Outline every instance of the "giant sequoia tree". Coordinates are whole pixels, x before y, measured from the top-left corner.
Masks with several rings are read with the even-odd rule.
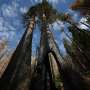
[[[57,10],[52,7],[53,6],[46,1],[48,0],[43,0],[42,3],[37,4],[34,6],[30,7],[30,8],[26,14],[24,14],[24,20],[26,28],[26,30],[22,38],[13,55],[9,64],[0,81],[0,90],[89,90],[90,88],[85,85],[87,84],[82,75],[86,71],[84,70],[88,71],[90,70],[89,63],[89,56],[88,58],[89,52],[88,54],[89,50],[84,48],[87,47],[89,48],[89,44],[85,44],[85,38],[89,42],[89,32],[79,29],[70,16],[66,14],[58,12]],[[56,20],[60,21],[60,20],[65,23],[67,22],[68,23],[71,25],[68,29],[72,34],[72,40],[67,34],[66,36],[71,40],[72,44],[70,45],[68,45],[66,41],[64,41],[64,45],[69,56],[65,57],[62,56],[59,50],[59,48],[53,36],[53,34],[49,27],[50,24],[53,28],[53,23],[56,22],[58,21]],[[36,24],[39,25],[41,34],[40,43],[38,51],[37,67],[32,75],[31,68],[31,62],[32,50],[31,52],[32,46],[32,39],[34,27]],[[71,58],[70,60],[68,59],[70,56]]]

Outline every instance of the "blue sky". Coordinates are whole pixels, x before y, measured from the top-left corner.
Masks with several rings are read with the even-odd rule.
[[[0,0],[0,40],[8,40],[8,48],[15,49],[25,30],[25,29],[22,22],[22,17],[23,13],[27,12],[27,11],[29,8],[30,7],[33,5],[34,5],[39,2],[43,0]],[[77,13],[73,11],[69,8],[69,5],[75,1],[76,0],[49,0],[49,2],[53,4],[53,7],[57,9],[59,11],[64,12],[68,12],[72,14],[74,19],[77,20],[78,20],[79,17]],[[55,25],[57,30],[53,31],[53,32],[55,35],[56,42],[58,43],[60,49],[62,49],[62,52],[65,52],[64,45],[63,47],[63,42],[61,42],[65,35],[63,34],[65,33],[61,33],[60,30],[57,29],[59,28],[54,22],[54,26]],[[39,40],[40,36],[39,31],[39,29],[40,28],[36,27],[34,35],[33,45],[33,49],[35,52],[35,47],[38,46],[39,42],[38,43],[37,36]]]

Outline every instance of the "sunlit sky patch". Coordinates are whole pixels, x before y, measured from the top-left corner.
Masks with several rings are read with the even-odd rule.
[[[0,0],[0,41],[3,37],[4,38],[8,41],[8,48],[15,49],[25,30],[25,29],[22,22],[22,16],[29,8],[30,7],[33,5],[35,5],[35,4],[40,2],[43,0]],[[78,13],[76,13],[70,9],[69,10],[69,5],[76,0],[48,0],[53,6],[55,8],[59,11],[63,12],[67,12],[71,13],[75,20],[78,19],[76,20],[80,19],[77,14]],[[59,46],[64,47],[60,41],[60,40],[62,41],[62,35],[65,35],[63,33],[61,36],[60,32],[59,35],[57,30],[59,30],[59,28],[56,23],[54,23],[54,27],[56,31],[54,32],[56,40],[57,41]],[[37,40],[33,40],[35,41],[34,42],[33,45],[33,50],[34,48],[38,43]],[[39,35],[37,31],[36,31],[34,36],[35,37],[33,38],[36,39],[37,35]],[[66,50],[62,49],[64,53],[64,51]],[[61,24],[63,25],[62,22]]]

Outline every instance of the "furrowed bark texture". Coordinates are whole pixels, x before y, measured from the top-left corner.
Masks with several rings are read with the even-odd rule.
[[[32,20],[31,20],[29,25],[22,38],[14,53],[8,66],[0,81],[0,90],[29,90],[29,86],[31,77],[31,69],[30,71],[31,67],[31,55],[32,39],[33,32],[35,21],[35,17],[32,17]]]

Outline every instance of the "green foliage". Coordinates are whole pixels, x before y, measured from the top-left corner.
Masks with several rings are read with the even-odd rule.
[[[57,89],[61,89],[63,86],[63,82],[59,74],[55,79],[54,81]]]

